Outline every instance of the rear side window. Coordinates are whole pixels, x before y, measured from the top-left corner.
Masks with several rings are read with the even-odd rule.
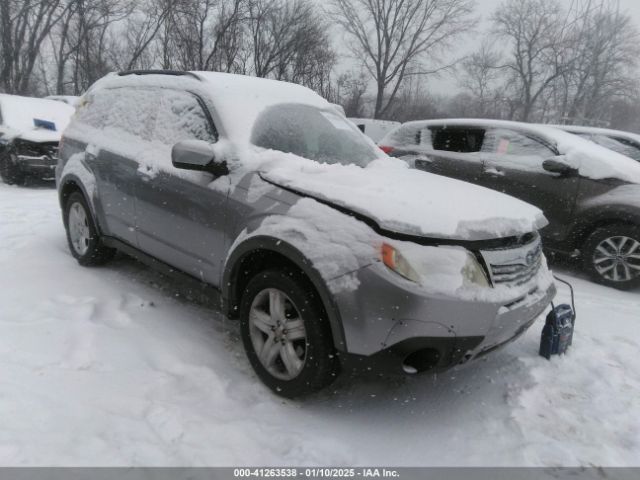
[[[431,129],[433,149],[437,150],[462,153],[480,152],[483,144],[485,133],[484,129],[470,128],[446,127],[435,127]]]
[[[385,137],[381,143],[387,146],[397,147],[398,149],[414,147],[421,143],[421,131],[420,127],[413,125],[406,125],[399,128],[392,132],[386,137]]]
[[[78,122],[100,130],[114,130],[128,136],[132,135],[146,141],[151,141],[160,96],[160,92],[156,89],[138,88],[115,88],[111,89],[98,90],[87,95],[86,104],[78,109],[74,122]]]
[[[204,107],[198,98],[189,92],[173,90],[164,90],[158,111],[155,134],[157,140],[167,145],[173,145],[184,140],[201,140],[211,143],[215,143],[217,139],[215,130]]]
[[[555,156],[556,154],[552,148],[545,144],[540,140],[509,129],[491,129],[486,134],[482,148],[482,152],[489,153],[496,155],[507,155],[533,157],[539,157],[545,159]]]

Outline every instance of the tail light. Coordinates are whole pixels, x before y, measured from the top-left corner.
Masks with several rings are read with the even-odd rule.
[[[389,154],[394,150],[394,147],[388,146],[379,146],[379,147],[384,153]]]

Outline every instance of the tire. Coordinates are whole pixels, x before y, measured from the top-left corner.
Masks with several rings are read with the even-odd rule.
[[[590,276],[597,283],[622,290],[628,290],[640,287],[640,226],[635,225],[613,224],[598,229],[591,234],[584,245],[582,254],[583,268]]]
[[[16,164],[13,160],[13,154],[6,152],[2,152],[4,153],[0,153],[0,175],[5,183],[9,185],[18,184],[22,184],[25,178],[24,174],[20,171]]]
[[[314,288],[304,275],[285,270],[268,270],[258,274],[250,280],[243,294],[240,304],[241,335],[247,356],[255,372],[263,382],[278,395],[288,398],[302,397],[317,392],[331,383],[338,373],[338,363],[328,322]]]
[[[93,266],[102,265],[114,257],[115,250],[104,246],[98,232],[90,210],[84,196],[79,192],[74,192],[68,198],[65,204],[64,211],[64,223],[66,231],[68,244],[72,255],[82,266]]]

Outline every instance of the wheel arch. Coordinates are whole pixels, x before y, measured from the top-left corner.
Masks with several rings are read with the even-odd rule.
[[[80,178],[73,174],[67,174],[60,182],[58,188],[60,208],[64,211],[66,202],[70,195],[75,192],[80,192],[84,197],[90,210],[90,213],[93,219],[96,228],[99,234],[103,234],[103,233],[93,200],[92,196],[88,192]]]
[[[289,267],[298,270],[309,280],[319,297],[323,308],[329,322],[335,347],[340,351],[346,351],[345,335],[339,310],[333,296],[319,272],[300,250],[285,241],[272,237],[259,235],[248,239],[239,244],[232,252],[227,260],[223,275],[221,292],[224,312],[231,318],[237,318],[241,296],[245,286],[255,274],[271,267]]]
[[[66,202],[69,197],[73,192],[78,191],[83,194],[89,205],[91,200],[87,193],[87,192],[79,178],[74,175],[67,175],[60,183],[58,188],[59,196],[59,203],[63,209]]]
[[[640,212],[626,207],[618,208],[609,206],[601,208],[594,211],[588,211],[579,214],[579,221],[575,223],[569,234],[571,248],[577,249],[581,249],[590,236],[597,230],[604,227],[617,224],[635,225],[640,226]]]

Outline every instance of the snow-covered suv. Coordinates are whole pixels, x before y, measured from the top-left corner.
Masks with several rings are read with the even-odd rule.
[[[71,252],[83,266],[105,262],[117,248],[166,270],[177,270],[212,287],[226,315],[240,319],[242,338],[249,360],[259,377],[278,394],[294,397],[318,390],[333,380],[339,370],[384,364],[394,371],[412,373],[449,367],[491,351],[524,332],[550,303],[555,291],[536,231],[547,222],[536,207],[490,190],[408,168],[404,162],[386,156],[329,103],[303,86],[230,74],[195,72],[128,72],[106,76],[89,90],[63,139],[57,177],[60,201]]]

